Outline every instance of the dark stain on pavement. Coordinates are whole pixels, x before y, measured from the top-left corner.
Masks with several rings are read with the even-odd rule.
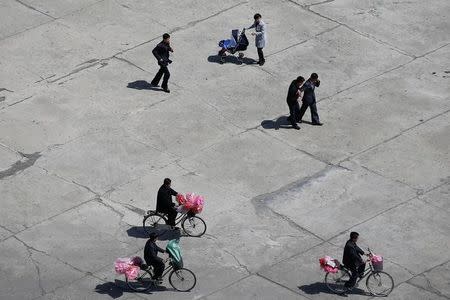
[[[22,153],[18,153],[24,158],[20,160],[15,162],[11,167],[3,171],[0,171],[0,180],[1,180],[8,177],[13,176],[22,171],[34,165],[34,164],[41,156],[40,152],[36,152],[32,154],[26,154]]]

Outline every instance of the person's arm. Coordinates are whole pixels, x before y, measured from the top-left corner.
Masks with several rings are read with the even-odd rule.
[[[358,254],[363,255],[366,253],[358,246],[356,246],[356,250]]]
[[[177,196],[178,194],[176,191],[170,188],[170,194],[173,196]]]
[[[251,29],[256,27],[256,24],[254,23],[249,27],[245,29]]]
[[[159,45],[157,45],[152,51],[153,54],[158,61],[161,61],[162,59],[161,55],[160,57],[159,49]]]
[[[166,251],[158,246],[156,244],[156,248],[158,252],[165,253]]]

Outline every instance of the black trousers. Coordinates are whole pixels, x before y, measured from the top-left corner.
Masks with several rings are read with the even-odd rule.
[[[146,260],[146,264],[152,266],[154,271],[153,279],[155,279],[161,277],[164,271],[165,267],[164,261],[159,257],[154,257],[148,261]]]
[[[304,101],[303,100],[300,110],[299,118],[301,121],[308,107],[310,108],[311,113],[311,117],[312,123],[319,123],[319,116],[317,110],[316,102],[308,103]]]
[[[264,54],[263,52],[263,48],[257,48],[258,58],[259,56],[259,62],[265,62]]]
[[[298,101],[294,101],[296,102],[290,103],[288,101],[289,113],[289,120],[292,125],[293,126],[297,125],[296,124],[300,119],[300,107]]]
[[[160,69],[159,70],[152,81],[151,82],[152,85],[158,85],[160,81],[162,76],[164,75],[163,80],[161,87],[164,89],[167,89],[168,87],[168,81],[170,77],[170,73],[167,66],[160,65]]]
[[[350,269],[351,275],[350,280],[344,285],[347,287],[351,287],[355,286],[358,276],[364,274],[364,273],[366,265],[365,263],[356,268],[356,266],[348,267],[349,271]]]
[[[167,211],[166,212],[168,218],[167,223],[167,225],[174,226],[175,226],[175,221],[178,213],[175,208],[172,208]]]

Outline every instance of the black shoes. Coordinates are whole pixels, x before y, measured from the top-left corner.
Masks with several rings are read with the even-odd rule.
[[[170,90],[167,88],[163,88],[163,91],[167,93],[170,93]]]
[[[265,63],[265,61],[260,61],[258,62],[259,66],[263,66]]]
[[[297,130],[300,130],[300,127],[296,124],[292,126],[294,127],[293,128]]]

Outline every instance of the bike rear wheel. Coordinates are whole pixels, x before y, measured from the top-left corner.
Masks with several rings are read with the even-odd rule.
[[[137,277],[136,278],[131,280],[126,277],[126,281],[127,285],[130,289],[134,291],[141,292],[148,290],[153,284],[152,275],[149,271],[145,270],[140,270]]]
[[[206,231],[206,224],[203,219],[197,216],[188,216],[183,220],[182,227],[186,234],[193,237],[199,237],[203,235]]]
[[[349,290],[348,289],[345,285],[350,279],[350,273],[345,269],[339,269],[337,273],[327,273],[325,276],[325,282],[328,288],[333,292],[337,294],[342,294]]]
[[[185,292],[189,291],[196,286],[196,277],[194,273],[188,269],[182,268],[180,268],[180,269],[172,271],[169,277],[169,282],[174,289],[178,291]]]
[[[367,277],[366,284],[368,290],[372,295],[380,297],[388,296],[392,291],[394,287],[394,281],[392,277],[392,276],[385,272],[381,271],[377,271],[372,273]]]
[[[166,224],[166,218],[160,214],[156,212],[152,212],[143,218],[143,226],[144,230],[148,233],[150,233],[159,226]]]

